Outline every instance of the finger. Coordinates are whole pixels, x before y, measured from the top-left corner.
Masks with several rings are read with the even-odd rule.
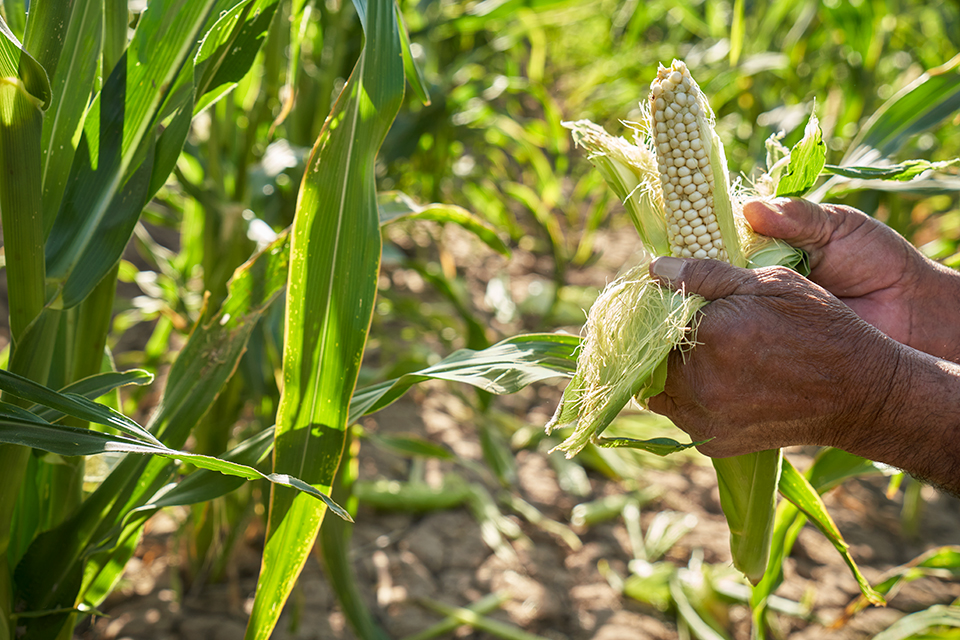
[[[745,294],[755,293],[756,272],[739,268],[720,261],[705,259],[686,259],[671,257],[658,257],[651,264],[649,270],[652,277],[675,290],[698,294],[710,301],[726,297],[736,293]]]
[[[674,414],[676,407],[675,401],[664,393],[661,393],[651,397],[647,401],[647,405],[650,410],[658,414],[668,417],[670,417]]]
[[[744,207],[744,216],[756,232],[762,235],[781,239],[794,246],[814,253],[839,237],[845,236],[870,220],[868,216],[853,208],[839,205],[822,205],[798,198],[780,198],[769,201],[750,201]]]

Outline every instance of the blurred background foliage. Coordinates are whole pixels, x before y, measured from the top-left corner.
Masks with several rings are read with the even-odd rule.
[[[580,322],[560,302],[583,306],[583,295],[567,290],[566,272],[596,259],[595,230],[603,225],[627,229],[622,211],[560,123],[588,117],[617,135],[628,133],[621,121],[636,121],[658,63],[685,59],[714,106],[732,170],[748,182],[764,164],[766,137],[783,130],[787,146],[798,140],[809,113],[816,107],[829,149],[828,163],[839,163],[865,122],[883,103],[926,71],[948,63],[960,50],[960,8],[956,3],[886,2],[690,2],[485,0],[478,2],[401,2],[401,11],[431,98],[427,105],[411,90],[378,158],[379,190],[399,190],[417,201],[459,205],[494,226],[513,248],[547,259],[547,304],[528,304],[522,321],[528,330]],[[289,4],[276,21],[254,69],[232,92],[197,119],[175,174],[144,219],[181,236],[178,253],[166,255],[145,228],[137,237],[140,251],[152,269],[123,269],[120,277],[139,283],[147,296],[118,321],[124,327],[141,318],[161,319],[148,355],[161,356],[162,335],[185,330],[198,312],[202,290],[210,291],[215,302],[224,295],[226,279],[256,245],[290,224],[305,156],[356,57],[361,29],[352,3],[330,0],[306,3],[306,17],[291,21]],[[437,341],[438,354],[460,346],[482,347],[504,334],[476,315],[497,310],[472,308],[450,251],[428,240],[440,238],[437,225],[403,221],[385,249],[385,266],[401,266],[417,294],[424,285],[439,293],[438,304],[412,308],[393,291],[412,287],[383,286],[379,321],[422,324]],[[956,194],[943,188],[834,196],[881,218],[940,258],[954,254],[960,234]],[[919,158],[942,160],[960,156],[960,121],[954,113],[936,127],[910,138],[892,159]]]

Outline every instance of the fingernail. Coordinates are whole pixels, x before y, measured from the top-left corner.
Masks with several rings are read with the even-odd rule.
[[[660,279],[672,282],[678,278],[682,267],[684,263],[683,259],[674,257],[664,256],[656,259],[651,266],[651,271],[654,276]]]

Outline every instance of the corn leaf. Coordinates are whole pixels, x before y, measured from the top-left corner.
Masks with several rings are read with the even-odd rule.
[[[147,196],[154,157],[160,110],[171,91],[184,85],[174,82],[193,49],[200,30],[214,4],[214,0],[157,0],[142,13],[133,40],[90,107],[59,212],[53,224],[46,247],[47,276],[58,290],[54,306],[69,308],[79,303],[115,264],[128,240]]]
[[[158,440],[148,431],[131,419],[106,406],[94,402],[81,395],[62,394],[9,371],[0,370],[0,389],[8,394],[55,410],[65,415],[69,415],[83,420],[111,427],[154,444],[160,444]]]
[[[34,420],[18,420],[9,416],[0,421],[0,442],[21,445],[65,456],[85,456],[113,452],[155,455],[188,462],[198,467],[251,480],[267,480],[272,483],[296,489],[322,501],[340,517],[350,519],[349,514],[326,495],[293,476],[278,473],[264,474],[251,467],[228,460],[171,449],[161,444],[84,429],[39,423]]]
[[[225,475],[209,468],[198,468],[173,485],[168,485],[159,491],[142,506],[130,512],[131,514],[146,512],[151,514],[162,508],[195,504],[209,501],[222,496],[240,487],[244,482],[244,477]],[[219,459],[249,466],[256,465],[263,461],[272,450],[273,428],[263,431],[243,441],[219,457]]]
[[[410,436],[387,436],[370,433],[364,433],[362,437],[378,447],[389,451],[395,455],[406,457],[414,457],[435,458],[448,461],[457,461],[458,457],[442,445],[423,439]]]
[[[18,39],[23,37],[25,30],[27,8],[27,4],[26,0],[3,0],[3,16],[9,24],[6,28],[12,32]]]
[[[41,171],[44,230],[48,233],[58,210],[74,157],[76,144],[75,137],[82,125],[98,74],[102,41],[103,2],[94,0],[73,0],[66,11],[56,2],[38,2],[31,14],[26,35],[26,45],[32,50],[43,49],[38,54],[50,76],[52,99],[44,120],[42,139],[43,154]]]
[[[851,164],[868,155],[888,156],[896,152],[913,136],[930,129],[956,113],[960,108],[960,54],[944,64],[923,74],[885,102],[866,123],[852,142],[841,164]]]
[[[886,101],[863,126],[848,148],[839,165],[844,166],[870,165],[895,154],[914,136],[933,128],[956,113],[960,108],[960,54],[945,63],[923,74]],[[835,175],[806,197],[818,202],[825,198],[832,188],[841,184],[847,178]],[[874,183],[873,188],[889,188],[896,185],[884,187],[882,183]]]
[[[410,41],[408,31],[403,21],[401,12],[398,3],[394,6],[397,14],[397,21],[400,26],[400,33],[403,56],[404,72],[407,81],[413,89],[419,101],[425,106],[429,106],[431,103],[427,83],[420,66],[412,55]]]
[[[211,500],[224,495],[238,488],[246,482],[245,478],[224,474],[208,469],[197,469],[178,482],[164,485],[142,506],[135,508],[124,516],[118,534],[108,550],[100,554],[108,559],[93,564],[84,577],[83,604],[89,607],[98,606],[112,592],[122,576],[122,569],[133,555],[140,537],[140,529],[148,519],[160,509],[166,507],[190,505]],[[253,465],[262,461],[272,447],[273,432],[271,428],[239,444],[219,458],[247,465]]]
[[[908,181],[927,171],[941,171],[946,168],[960,164],[960,158],[947,161],[933,162],[921,159],[908,160],[897,164],[884,166],[841,166],[826,164],[823,169],[824,173],[837,175],[852,179],[869,180],[887,180]]]
[[[4,169],[0,176],[0,199],[7,275],[12,341],[16,344],[28,327],[39,315],[44,303],[43,230],[41,220],[41,188],[36,178],[41,162],[40,142],[42,130],[43,111],[49,103],[50,89],[45,70],[24,49],[0,17],[0,164]]]
[[[206,35],[197,53],[194,63],[197,98],[193,113],[199,113],[231,91],[248,72],[256,57],[279,4],[279,0],[244,0],[224,12]]]
[[[696,636],[702,640],[729,640],[727,636],[714,629],[700,614],[695,608],[686,593],[677,574],[673,574],[669,581],[669,592],[679,616],[690,628]]]
[[[887,577],[874,586],[877,591],[889,599],[896,595],[904,584],[924,577],[933,576],[944,578],[953,579],[960,577],[960,546],[944,546],[927,551],[908,563],[886,573]],[[866,597],[861,595],[846,607],[843,614],[832,626],[838,628],[844,625],[855,614],[865,608],[870,604]]]
[[[805,474],[811,484],[817,491],[821,495],[837,486],[847,479],[857,477],[869,477],[883,474],[890,475],[895,469],[849,453],[840,449],[826,448],[819,453],[814,463]]]
[[[51,90],[46,70],[23,46],[4,20],[0,16],[0,71],[3,75],[4,85],[12,86],[27,98],[36,107],[42,110],[48,108],[51,97]],[[12,79],[18,79],[20,83],[15,83]]]
[[[767,600],[780,585],[783,579],[783,562],[790,552],[800,531],[807,521],[807,516],[788,500],[784,500],[778,505],[775,516],[770,555],[766,571],[761,581],[755,586],[751,595],[751,605],[754,621],[754,629],[761,634],[765,624],[765,612]],[[811,486],[821,495],[849,478],[876,475],[886,471],[873,462],[848,453],[839,449],[827,448],[822,450],[806,474]]]
[[[357,421],[361,416],[380,410],[398,399],[413,385],[431,379],[438,379],[469,384],[495,394],[513,393],[534,382],[560,376],[570,377],[575,369],[575,351],[581,342],[578,337],[565,334],[526,334],[506,339],[486,349],[476,351],[465,349],[457,351],[436,364],[393,380],[387,381],[357,390],[353,397],[350,409],[350,422]]]
[[[318,139],[304,175],[292,231],[283,361],[283,389],[278,410],[273,470],[297,475],[322,491],[329,491],[342,455],[351,400],[373,310],[381,247],[375,189],[375,156],[400,107],[403,93],[402,54],[393,2],[381,0],[364,5],[356,2],[366,40],[358,61]],[[249,640],[269,638],[285,602],[309,554],[326,510],[280,488],[271,490],[271,504],[260,578],[246,635]]]
[[[490,224],[461,207],[454,205],[433,203],[425,205],[420,205],[407,195],[401,192],[391,191],[378,194],[379,218],[381,227],[402,220],[428,220],[456,224],[475,235],[492,249],[505,256],[510,256],[510,251]]]
[[[826,158],[826,146],[822,138],[822,133],[815,113],[811,113],[802,139],[791,149],[789,164],[785,172],[781,175],[776,188],[776,197],[801,196],[811,189],[816,182],[824,166]]]
[[[82,599],[94,579],[111,583],[118,579],[134,548],[127,540],[136,537],[137,526],[119,527],[129,512],[148,503],[170,479],[175,466],[169,459],[129,456],[120,463],[73,515],[61,525],[38,536],[17,567],[16,580],[19,594],[31,611],[71,606]],[[289,261],[289,237],[285,234],[236,271],[229,285],[229,294],[218,312],[206,309],[170,370],[162,398],[149,428],[169,449],[182,448],[192,430],[205,414],[236,367],[251,332],[263,314],[284,289]],[[59,627],[48,617],[43,631],[53,638]],[[24,622],[29,628],[41,624],[41,620]],[[99,551],[87,560],[84,555],[94,549]],[[59,617],[60,626],[66,617]]]
[[[903,640],[916,637],[929,630],[936,627],[946,627],[955,628],[960,627],[960,606],[954,605],[933,605],[927,609],[905,616],[893,624],[884,631],[874,636],[873,640]]]
[[[729,59],[731,67],[735,67],[739,60],[743,47],[745,31],[744,16],[744,0],[735,0],[733,11],[733,17],[730,29],[730,46]]]
[[[819,494],[805,477],[796,470],[788,461],[784,460],[779,487],[781,494],[801,511],[820,529],[841,555],[856,579],[864,596],[872,603],[878,605],[885,604],[884,598],[869,584],[850,554],[848,546],[825,507]]]
[[[528,633],[513,625],[479,615],[476,611],[471,609],[451,606],[436,600],[424,598],[420,601],[424,606],[433,610],[440,614],[456,620],[459,625],[467,625],[476,630],[504,640],[547,640],[544,637]]]
[[[325,520],[320,530],[319,550],[326,574],[348,621],[357,636],[366,640],[390,640],[390,636],[384,631],[367,605],[354,572],[350,544],[353,528],[352,523],[339,519]],[[344,502],[355,512],[358,504],[357,496],[352,492],[358,480],[359,466],[356,455],[359,451],[359,443],[354,440],[353,433],[349,433],[343,462],[340,466],[331,492],[335,499]]]

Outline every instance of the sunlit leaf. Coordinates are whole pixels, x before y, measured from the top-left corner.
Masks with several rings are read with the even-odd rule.
[[[411,219],[453,223],[474,234],[492,249],[505,256],[510,256],[510,251],[490,224],[459,206],[435,203],[426,205],[420,205],[407,195],[400,192],[385,192],[378,194],[379,218],[382,226],[402,220]]]
[[[115,452],[154,455],[188,462],[198,467],[251,480],[267,480],[272,483],[296,489],[320,500],[340,517],[350,519],[349,514],[326,495],[299,479],[287,474],[278,473],[264,474],[251,467],[228,460],[171,449],[160,444],[154,444],[118,435],[58,425],[44,425],[31,420],[16,420],[10,416],[0,420],[0,442],[30,447],[65,456],[84,456]]]
[[[890,180],[905,181],[910,180],[927,171],[939,171],[960,164],[960,158],[952,160],[937,162],[932,162],[921,159],[908,160],[897,164],[884,166],[839,166],[827,164],[823,168],[824,173],[839,175],[850,179],[873,180]]]
[[[856,579],[863,595],[873,604],[880,605],[885,604],[885,600],[869,583],[850,554],[849,547],[843,538],[832,518],[827,511],[820,496],[807,479],[794,468],[788,461],[784,460],[779,486],[781,494],[807,516],[820,529],[841,555]]]
[[[826,157],[826,146],[822,138],[822,133],[815,113],[811,113],[802,139],[791,149],[788,167],[781,176],[776,188],[776,196],[780,197],[795,196],[801,196],[811,189],[815,184],[825,163]]]
[[[376,154],[401,105],[403,90],[401,46],[393,3],[382,0],[357,5],[366,39],[358,61],[316,143],[302,183],[292,230],[283,359],[283,387],[277,418],[273,470],[293,473],[326,493],[332,485],[343,450],[351,400],[371,318],[376,293],[381,243],[374,184]],[[257,591],[246,635],[247,639],[269,638],[284,604],[310,552],[326,510],[285,490],[272,489],[266,540]]]
[[[457,351],[434,365],[402,377],[357,390],[350,408],[351,421],[357,420],[360,416],[380,410],[400,397],[413,385],[429,379],[439,379],[468,384],[496,394],[513,393],[534,382],[555,377],[570,377],[575,369],[575,351],[581,342],[578,337],[565,334],[527,334],[510,338],[481,351],[465,349]]]
[[[68,308],[78,304],[116,263],[128,241],[147,197],[156,147],[161,107],[171,92],[183,84],[174,82],[196,44],[197,36],[216,0],[156,0],[141,14],[134,39],[90,106],[59,211],[51,229],[46,247],[47,276],[57,288],[55,306]]]

